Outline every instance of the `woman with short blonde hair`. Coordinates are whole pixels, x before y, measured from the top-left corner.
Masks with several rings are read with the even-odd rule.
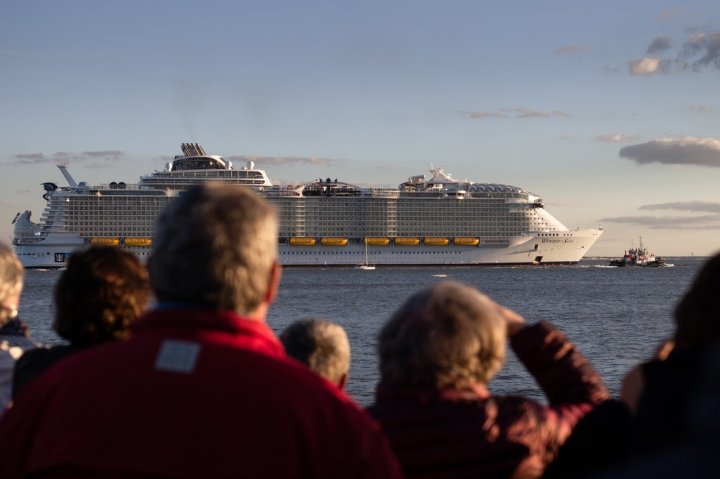
[[[23,288],[24,272],[24,268],[15,254],[13,249],[6,244],[0,242],[0,328],[17,316],[20,298]]]
[[[12,248],[8,244],[0,243],[0,415],[10,401],[12,393],[12,383],[13,371],[17,360],[28,350],[35,348],[35,344],[28,338],[27,328],[18,316],[18,312],[24,277],[24,269]]]
[[[446,282],[416,294],[395,312],[380,334],[379,341],[379,350],[382,378],[389,380],[439,388],[448,387],[468,387],[475,383],[488,383],[500,368],[505,358],[507,326],[495,304],[487,297],[475,289],[459,283]]]
[[[608,393],[598,375],[564,335],[544,321],[528,327],[520,315],[499,305],[472,287],[456,282],[443,282],[413,295],[395,313],[381,331],[378,344],[381,378],[370,413],[381,423],[407,478],[516,477],[539,478],[579,420],[596,405],[608,398]],[[488,383],[500,368],[505,358],[505,343],[508,338],[515,353],[538,383],[548,398],[547,406],[525,397],[493,395],[488,388]]]

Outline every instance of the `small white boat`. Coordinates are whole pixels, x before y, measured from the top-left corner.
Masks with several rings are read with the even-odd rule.
[[[368,259],[368,241],[366,237],[365,239],[365,259],[364,263],[359,264],[355,266],[355,269],[364,270],[375,270],[375,266],[374,265],[370,265]]]
[[[355,266],[355,269],[366,270],[374,270],[377,268],[373,265],[364,264],[360,264]]]

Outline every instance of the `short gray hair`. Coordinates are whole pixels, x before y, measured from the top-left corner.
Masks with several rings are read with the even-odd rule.
[[[327,321],[312,318],[294,322],[281,333],[280,338],[288,355],[307,365],[311,370],[335,384],[339,384],[343,376],[348,374],[350,366],[350,345],[345,331],[340,325]]]
[[[494,302],[474,288],[457,282],[443,282],[414,294],[397,310],[380,332],[378,346],[382,381],[440,388],[447,387],[463,388],[475,383],[488,383],[504,362],[506,349],[507,327]]]
[[[0,302],[4,302],[12,296],[21,294],[23,286],[24,275],[25,271],[23,266],[17,257],[12,247],[0,241]],[[0,327],[13,315],[5,312],[5,308],[2,308],[2,312],[0,312]]]
[[[206,183],[189,189],[167,205],[157,218],[152,252],[148,265],[152,286],[159,301],[195,303],[221,310],[231,310],[243,315],[254,311],[267,297],[274,263],[277,259],[278,220],[275,208],[246,187]]]

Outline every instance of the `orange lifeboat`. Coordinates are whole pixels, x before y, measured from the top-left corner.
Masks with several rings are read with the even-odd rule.
[[[105,246],[118,246],[120,243],[119,238],[105,237],[95,237],[90,239],[90,244],[94,245]]]
[[[397,237],[394,241],[395,245],[404,246],[416,246],[420,244],[420,240],[419,238],[409,237]]]
[[[453,239],[453,244],[457,246],[477,246],[480,242],[478,238],[468,237],[457,237]]]
[[[428,246],[446,246],[450,243],[449,242],[448,238],[436,237],[428,237],[424,238],[424,244]]]
[[[291,237],[289,240],[289,244],[295,246],[314,246],[316,243],[316,239],[313,237]]]
[[[123,243],[127,246],[134,247],[150,247],[152,244],[152,239],[150,238],[132,237],[134,238],[125,238]]]
[[[323,237],[325,238],[321,238],[321,244],[325,246],[345,246],[349,243],[347,238],[335,237]]]
[[[365,240],[366,244],[370,246],[385,246],[389,245],[390,241],[390,239],[385,237],[366,237]]]

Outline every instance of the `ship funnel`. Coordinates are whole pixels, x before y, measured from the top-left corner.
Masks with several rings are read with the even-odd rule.
[[[185,156],[207,156],[205,150],[197,143],[182,143],[181,148]]]

